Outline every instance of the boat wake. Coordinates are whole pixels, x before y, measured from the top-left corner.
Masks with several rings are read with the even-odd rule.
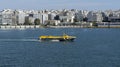
[[[15,41],[20,42],[36,42],[40,40],[36,39],[0,39],[0,42],[17,42]]]
[[[61,42],[58,40],[51,40],[47,41],[39,40],[41,42]]]

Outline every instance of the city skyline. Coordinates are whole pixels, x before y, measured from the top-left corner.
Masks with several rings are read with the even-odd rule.
[[[9,9],[7,8],[12,9],[26,9],[30,10],[35,9],[35,10],[46,9],[74,9],[89,10],[106,10],[111,9],[113,10],[120,9],[119,6],[120,6],[119,3],[120,1],[118,0],[115,1],[111,0],[107,0],[101,1],[103,0],[96,0],[98,1],[94,0],[90,0],[92,1],[86,0],[68,0],[70,1],[66,0],[58,0],[60,1],[56,0],[41,0],[43,1],[39,0],[13,0],[9,1],[5,0],[1,2],[0,1],[1,7],[0,5],[0,10],[5,9]]]

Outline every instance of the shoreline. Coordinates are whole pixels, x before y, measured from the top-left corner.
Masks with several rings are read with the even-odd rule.
[[[44,26],[36,25],[0,25],[0,29],[17,29],[24,28],[22,29],[33,28],[42,28]]]
[[[50,26],[47,28],[120,28],[120,26],[97,26],[99,27],[91,26]]]
[[[30,29],[39,28],[120,28],[120,24],[119,26],[113,26],[115,25],[109,26],[100,26],[96,27],[92,26],[79,26],[75,25],[65,26],[48,26],[34,25],[0,25],[0,29],[28,29],[32,28]]]

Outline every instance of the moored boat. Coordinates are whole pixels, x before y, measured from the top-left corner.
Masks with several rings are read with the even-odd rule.
[[[77,37],[73,36],[70,36],[65,34],[61,36],[47,36],[49,35],[45,36],[47,35],[41,36],[38,38],[42,41],[75,41],[73,40]]]

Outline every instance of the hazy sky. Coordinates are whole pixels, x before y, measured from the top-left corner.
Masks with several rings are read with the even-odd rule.
[[[112,10],[116,9],[120,9],[120,0],[1,0],[0,5],[0,10],[5,9],[9,9],[7,8],[14,9],[29,9],[27,10],[32,9],[37,9],[35,10],[44,9],[76,9],[91,10],[99,10],[114,9]]]

